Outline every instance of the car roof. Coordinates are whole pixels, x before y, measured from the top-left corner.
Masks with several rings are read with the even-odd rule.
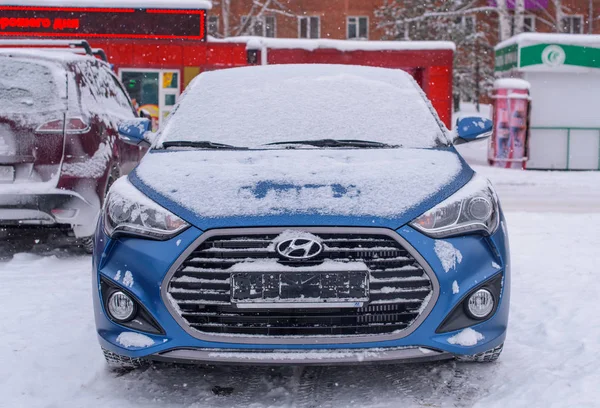
[[[267,83],[282,80],[309,78],[330,77],[336,73],[341,76],[348,75],[359,77],[369,80],[379,81],[390,84],[397,88],[412,89],[416,86],[412,76],[403,70],[375,67],[352,65],[324,64],[284,64],[280,65],[258,66],[235,68],[226,70],[208,71],[200,74],[199,79],[218,82],[224,79],[237,77],[239,78],[248,76],[252,78],[254,84],[259,83]]]
[[[103,63],[95,57],[87,55],[83,55],[77,52],[71,51],[68,49],[55,49],[33,48],[0,48],[0,57],[9,57],[26,58],[39,60],[43,60],[49,62],[54,62],[63,65],[74,62],[89,61],[97,61]]]

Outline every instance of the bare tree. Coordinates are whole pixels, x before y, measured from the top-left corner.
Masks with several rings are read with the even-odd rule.
[[[500,33],[500,41],[503,41],[507,39],[511,36],[511,30],[510,15],[508,11],[507,0],[497,0],[497,10],[499,23]]]
[[[230,5],[230,0],[221,0],[221,15],[223,22],[223,36],[225,37],[229,37],[230,35],[230,10],[231,3]]]
[[[570,12],[569,8],[563,4],[562,0],[552,0],[552,4],[554,9],[554,13],[552,13],[538,0],[533,0],[533,4],[534,4],[539,6],[538,10],[539,12],[536,16],[537,20],[545,24],[550,27],[552,31],[559,33],[564,32],[564,18],[566,14]]]
[[[516,0],[515,3],[514,29],[514,34],[518,34],[524,32],[524,20],[525,4],[525,0]]]
[[[449,40],[456,43],[457,47],[454,64],[454,96],[455,102],[464,101],[478,102],[480,96],[490,90],[493,83],[493,48],[489,41],[487,33],[492,30],[486,18],[478,21],[475,17],[477,13],[488,13],[497,12],[496,7],[486,6],[477,6],[481,2],[468,0],[457,0],[450,2],[440,2],[436,0],[387,0],[381,8],[376,11],[376,15],[379,19],[378,26],[384,29],[386,39],[403,40]]]
[[[220,10],[222,22],[222,29],[219,35],[223,37],[228,37],[232,35],[237,36],[248,34],[254,34],[255,25],[264,24],[263,19],[266,15],[282,15],[288,17],[295,17],[298,15],[293,13],[291,9],[278,0],[252,0],[251,6],[243,18],[238,20],[231,14],[231,0],[212,0],[216,10],[220,5]]]
[[[564,31],[564,26],[563,22],[564,16],[565,15],[563,7],[562,0],[552,0],[553,3],[555,8],[555,23],[556,31],[560,33]]]

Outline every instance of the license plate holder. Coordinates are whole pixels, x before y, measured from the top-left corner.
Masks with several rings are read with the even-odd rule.
[[[0,168],[0,183],[14,183],[15,171],[13,166],[9,166],[1,165]]]
[[[329,307],[362,307],[364,303],[369,301],[369,271],[349,271],[345,272],[245,272],[231,273],[231,302],[239,307],[258,308],[280,308],[287,307],[294,308]]]

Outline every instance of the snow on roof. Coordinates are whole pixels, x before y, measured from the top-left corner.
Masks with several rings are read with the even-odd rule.
[[[520,46],[525,46],[537,44],[557,44],[568,45],[591,46],[600,47],[600,35],[567,34],[547,33],[522,33],[498,44],[495,48],[497,50],[516,44]]]
[[[305,39],[271,38],[248,36],[242,36],[238,37],[231,37],[224,39],[216,39],[210,36],[208,41],[215,42],[237,42],[246,43],[248,49],[260,49],[264,47],[275,49],[302,49],[310,51],[318,49],[336,49],[340,51],[357,51],[361,50],[368,51],[397,50],[456,50],[456,46],[453,42],[443,41],[368,41],[346,40],[318,39]]]
[[[274,142],[328,139],[361,139],[408,147],[428,148],[447,143],[446,133],[421,89],[411,76],[402,70],[346,65],[309,64],[291,65],[258,66],[206,72],[199,75],[187,89],[180,103],[162,131],[159,144],[166,141],[210,141],[237,146],[254,147]]]
[[[212,9],[212,2],[209,0],[0,0],[0,5],[5,6],[37,6],[42,7],[46,6],[55,7],[78,7],[101,8],[140,8],[147,9],[151,8],[168,9]]]
[[[532,87],[529,82],[525,80],[516,78],[503,78],[497,79],[494,83],[494,89],[511,89],[528,90]]]

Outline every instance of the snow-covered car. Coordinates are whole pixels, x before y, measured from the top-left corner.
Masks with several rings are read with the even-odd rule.
[[[94,258],[94,307],[99,342],[109,363],[133,368],[150,360],[196,363],[311,364],[426,361],[456,358],[473,361],[496,361],[502,350],[508,323],[510,267],[506,227],[497,197],[488,180],[473,171],[455,150],[454,144],[489,136],[491,121],[466,117],[459,122],[457,136],[446,129],[412,77],[403,71],[367,67],[324,65],[285,65],[233,69],[200,74],[190,86],[159,134],[148,133],[150,123],[143,119],[121,125],[120,134],[131,143],[152,143],[153,147],[133,172],[112,185],[97,231]]]
[[[145,149],[125,143],[118,136],[118,125],[121,121],[135,119],[137,115],[126,92],[108,64],[93,57],[80,55],[67,51],[20,49],[1,49],[0,54],[0,188],[0,235],[4,240],[8,237],[19,239],[31,236],[30,243],[51,233],[70,242],[75,241],[92,251],[92,239],[105,195],[110,185],[121,176],[129,173],[141,159]]]

